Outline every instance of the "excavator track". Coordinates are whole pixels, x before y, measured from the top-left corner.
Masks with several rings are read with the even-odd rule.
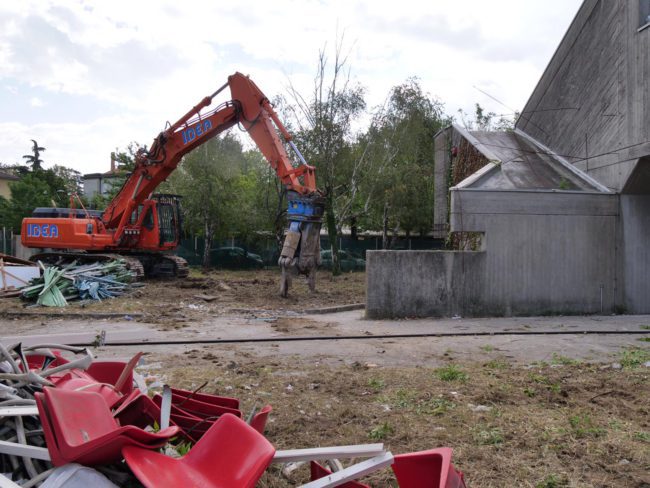
[[[189,267],[187,261],[181,257],[169,254],[148,254],[144,255],[134,254],[100,253],[66,252],[51,251],[36,254],[29,258],[32,262],[40,261],[50,265],[64,266],[74,261],[82,263],[103,262],[114,260],[120,260],[125,261],[127,268],[135,274],[135,279],[139,281],[147,277],[174,277],[183,278],[189,275]]]
[[[189,266],[187,261],[183,258],[179,256],[173,255],[164,255],[163,259],[173,262],[175,267],[174,270],[174,275],[179,278],[186,278],[189,274]]]

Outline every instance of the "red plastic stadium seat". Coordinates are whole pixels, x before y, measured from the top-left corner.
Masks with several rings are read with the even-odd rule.
[[[124,458],[136,477],[148,488],[198,487],[205,488],[253,488],[273,458],[275,449],[265,438],[242,420],[231,414],[225,414],[214,424],[197,444],[183,458],[175,459],[156,452],[128,446],[123,449]]]
[[[310,465],[311,477],[311,481],[318,480],[333,473],[315,461],[311,461]],[[338,486],[341,488],[371,488],[367,485],[363,484],[356,481],[350,481]]]
[[[37,404],[44,428],[47,445],[55,467],[69,461],[87,465],[106,464],[121,460],[121,449],[127,445],[134,445],[149,449],[162,447],[170,438],[178,433],[178,427],[170,427],[157,433],[148,432],[131,425],[120,427],[113,417],[103,397],[97,393],[72,391],[45,387],[42,394],[36,394]]]
[[[250,425],[261,434],[264,434],[265,427],[270,413],[272,410],[272,405],[266,405],[255,415],[251,421]]]
[[[177,396],[186,398],[188,397],[203,402],[230,408],[233,409],[239,409],[239,400],[235,398],[225,397],[209,394],[196,392],[196,393],[181,389],[171,388],[172,393]]]
[[[392,467],[400,488],[464,488],[465,484],[462,473],[455,470],[451,462],[452,454],[452,448],[440,448],[419,452],[396,455]]]
[[[97,380],[97,382],[115,385],[123,372],[128,365],[126,362],[108,361],[94,361],[87,370],[87,373]],[[133,374],[132,369],[126,372],[127,376],[126,380],[119,390],[121,394],[128,395],[133,391]]]

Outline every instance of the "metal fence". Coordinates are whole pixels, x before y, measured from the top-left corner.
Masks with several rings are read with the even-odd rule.
[[[13,244],[13,231],[3,226],[0,230],[1,231],[0,236],[0,252],[11,255],[15,255],[15,250]]]
[[[224,248],[237,247],[258,255],[262,258],[265,266],[277,266],[280,250],[276,239],[272,236],[258,238],[254,242],[244,241],[234,238],[213,242],[211,253],[211,265],[218,265],[214,257],[217,249]],[[377,250],[382,249],[382,236],[360,236],[356,238],[349,236],[341,236],[337,238],[340,250],[345,251],[357,258],[365,259],[367,250]],[[188,261],[189,265],[201,265],[203,260],[204,242],[203,237],[195,236],[182,239],[176,253]],[[408,238],[399,238],[393,242],[393,250],[416,250],[439,249],[444,248],[444,240],[430,237],[412,237]],[[330,243],[329,236],[321,236],[321,250],[330,250]]]

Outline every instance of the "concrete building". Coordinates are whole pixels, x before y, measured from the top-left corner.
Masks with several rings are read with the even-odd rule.
[[[16,176],[2,171],[0,171],[0,196],[10,200],[11,194],[10,190],[9,183],[13,181],[17,181],[20,179]]]
[[[116,166],[115,154],[111,152],[111,162],[110,171],[103,173],[95,173],[83,175],[83,193],[90,201],[96,194],[105,195],[114,187],[122,185],[128,173],[119,170]]]
[[[650,175],[650,0],[585,0],[519,118],[514,131],[497,133],[469,131],[455,125],[436,135],[436,198],[433,233],[438,237],[449,236],[457,251],[405,253],[368,252],[368,279],[367,313],[370,317],[448,315],[517,315],[626,312],[650,313]]]

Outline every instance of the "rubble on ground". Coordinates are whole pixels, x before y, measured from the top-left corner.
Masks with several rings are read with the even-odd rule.
[[[0,486],[42,486],[46,488],[96,486],[102,488],[141,486],[152,487],[187,486],[190,479],[193,486],[220,487],[254,487],[271,464],[292,465],[310,463],[312,481],[303,487],[331,487],[350,482],[359,487],[367,486],[352,480],[390,465],[400,486],[420,486],[424,481],[439,480],[438,486],[464,487],[463,475],[451,465],[451,449],[445,448],[393,456],[382,444],[372,444],[278,451],[264,435],[265,426],[272,409],[269,404],[244,416],[238,399],[200,391],[205,384],[192,392],[164,385],[157,389],[133,371],[143,356],[139,352],[128,362],[96,361],[89,349],[63,345],[43,344],[24,347],[19,343],[7,348],[0,343]],[[344,468],[339,459],[360,458],[365,460]],[[279,470],[289,477],[291,469]],[[329,469],[318,460],[328,460]]]
[[[30,281],[29,285],[22,288],[20,297],[24,300],[48,307],[64,307],[72,300],[100,300],[121,296],[136,286],[143,286],[135,282],[135,273],[129,270],[123,260],[113,260],[105,263],[78,264],[75,262],[62,268],[43,265],[40,261],[38,265],[42,271],[42,275]]]

